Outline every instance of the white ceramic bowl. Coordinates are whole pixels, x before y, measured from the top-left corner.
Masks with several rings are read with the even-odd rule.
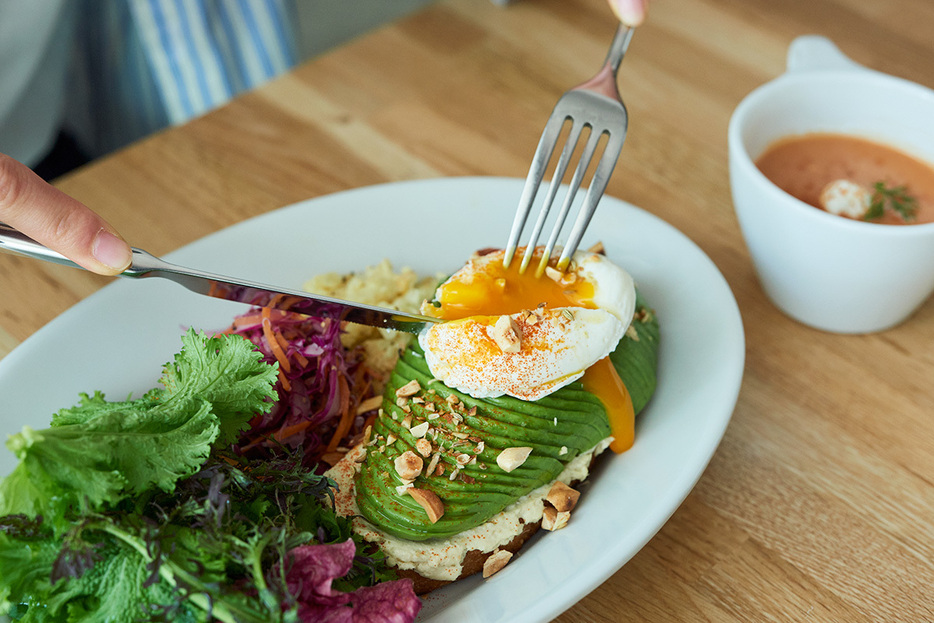
[[[730,179],[735,211],[761,283],[769,298],[790,317],[816,328],[838,333],[867,333],[887,329],[905,320],[934,290],[934,223],[900,226],[873,224],[835,216],[801,202],[777,187],[759,171],[754,162],[772,142],[784,137],[815,132],[843,133],[890,145],[928,163],[934,163],[934,91],[917,84],[862,67],[844,56],[830,41],[822,37],[808,36],[796,39],[789,48],[787,72],[750,93],[735,110],[729,126]]]

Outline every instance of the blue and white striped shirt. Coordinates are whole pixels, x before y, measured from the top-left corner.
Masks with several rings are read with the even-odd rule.
[[[297,19],[293,0],[81,0],[85,10],[81,11],[76,26],[76,50],[73,75],[78,78],[67,100],[68,125],[92,156],[101,155],[164,127],[179,124],[219,106],[241,92],[254,87],[291,68],[297,61]]]

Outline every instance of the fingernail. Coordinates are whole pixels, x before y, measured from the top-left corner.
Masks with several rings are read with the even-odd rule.
[[[122,271],[130,264],[132,257],[129,245],[124,241],[105,229],[101,229],[98,233],[93,244],[92,253],[95,259],[106,266],[113,269]]]

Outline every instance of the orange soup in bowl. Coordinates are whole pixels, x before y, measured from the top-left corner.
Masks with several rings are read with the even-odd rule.
[[[780,188],[798,199],[815,207],[841,216],[875,223],[899,225],[934,222],[934,167],[894,148],[858,137],[827,133],[812,133],[782,139],[770,145],[756,161],[756,165],[764,175]]]

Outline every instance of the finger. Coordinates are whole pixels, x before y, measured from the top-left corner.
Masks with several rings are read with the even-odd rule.
[[[132,258],[130,247],[108,223],[83,204],[48,184],[26,166],[0,153],[0,220],[10,225],[89,270],[104,275],[117,275],[128,267]]]
[[[634,27],[641,25],[646,18],[647,6],[647,0],[609,0],[610,7],[621,22],[629,26]]]

